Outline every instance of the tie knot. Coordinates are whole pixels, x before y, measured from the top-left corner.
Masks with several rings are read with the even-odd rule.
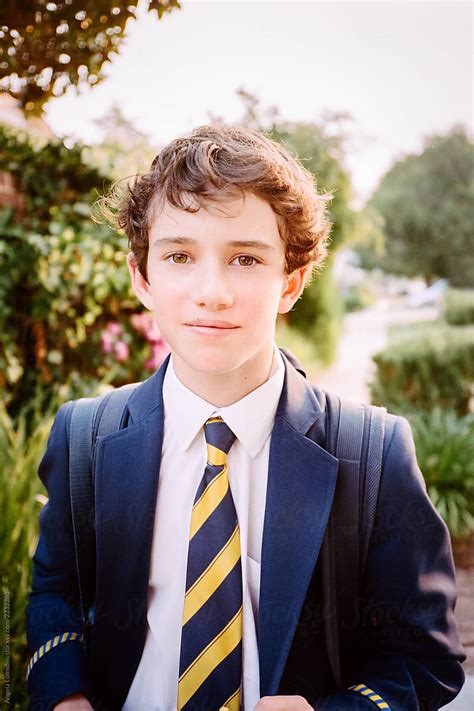
[[[235,434],[231,431],[227,424],[223,421],[221,417],[214,417],[207,420],[204,426],[205,437],[208,451],[208,463],[218,466],[224,464],[226,460],[226,456],[230,449],[236,438]]]

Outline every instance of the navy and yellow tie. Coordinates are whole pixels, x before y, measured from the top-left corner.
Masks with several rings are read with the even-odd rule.
[[[236,511],[229,484],[226,457],[236,437],[220,417],[208,419],[204,427],[207,446],[207,464],[195,497],[191,518],[180,658],[178,690],[178,711],[217,711],[224,705],[231,711],[239,711],[242,661],[242,577],[239,527]]]

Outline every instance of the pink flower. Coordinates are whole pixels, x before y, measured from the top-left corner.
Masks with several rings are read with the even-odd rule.
[[[133,314],[130,318],[130,322],[135,331],[142,334],[149,344],[161,344],[166,346],[166,342],[163,338],[157,323],[153,315],[148,312],[142,312],[138,314]]]
[[[134,314],[130,317],[130,321],[132,326],[137,332],[142,333],[144,332],[149,315],[146,311],[138,314]]]
[[[170,350],[166,343],[162,339],[162,342],[158,344],[156,343],[152,343],[152,357],[144,363],[146,370],[153,371],[159,368],[163,362],[170,351]]]
[[[157,323],[153,318],[145,329],[144,333],[146,340],[150,343],[162,343],[164,342],[160,331]]]
[[[122,341],[118,341],[115,345],[115,354],[117,362],[122,362],[128,359],[129,355],[129,349],[128,344]]]
[[[114,336],[118,336],[122,335],[123,331],[122,325],[118,322],[114,321],[112,321],[108,323],[106,327],[109,332]]]
[[[110,353],[113,351],[113,347],[115,340],[109,331],[102,331],[101,338],[101,348],[104,353]]]

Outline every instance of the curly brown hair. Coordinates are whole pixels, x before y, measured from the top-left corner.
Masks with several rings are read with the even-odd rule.
[[[306,266],[313,268],[321,265],[326,255],[330,226],[327,216],[327,204],[332,196],[328,193],[318,194],[313,175],[280,144],[259,132],[245,127],[226,125],[204,125],[193,130],[189,135],[173,140],[154,158],[149,172],[134,176],[131,182],[118,181],[107,195],[98,200],[99,212],[116,227],[124,230],[129,240],[129,245],[142,275],[147,279],[148,237],[156,212],[167,202],[177,208],[194,212],[207,205],[248,193],[252,193],[269,203],[277,217],[281,237],[285,244],[285,270],[287,274]]]

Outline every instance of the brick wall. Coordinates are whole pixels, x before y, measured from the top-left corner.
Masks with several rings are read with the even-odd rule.
[[[0,172],[0,207],[12,207],[15,212],[15,217],[17,221],[22,217],[24,210],[24,200],[22,194],[17,191],[14,178],[9,172]]]

